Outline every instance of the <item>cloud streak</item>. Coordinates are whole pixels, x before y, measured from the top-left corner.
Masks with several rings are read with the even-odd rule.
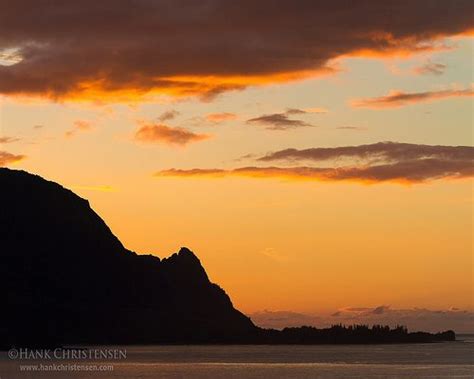
[[[338,58],[350,56],[384,56],[432,50],[441,38],[467,33],[474,28],[472,16],[474,6],[471,0],[458,0],[454,2],[434,2],[430,0],[382,2],[353,1],[349,8],[346,1],[316,2],[308,0],[275,2],[270,0],[229,2],[214,0],[202,2],[180,0],[171,4],[165,1],[123,1],[40,2],[36,8],[27,0],[0,3],[0,94],[19,96],[38,96],[57,100],[128,101],[153,95],[188,96],[196,95],[208,100],[225,91],[244,89],[248,86],[286,82],[334,72],[333,63]]]
[[[474,177],[473,161],[461,161],[455,162],[432,159],[425,159],[418,161],[408,161],[364,167],[348,167],[326,168],[300,166],[296,167],[242,167],[228,170],[220,169],[192,169],[188,170],[174,169],[163,170],[156,173],[156,177],[226,177],[275,178],[326,182],[360,182],[370,184],[386,182],[392,182],[410,184],[415,184],[440,179],[456,179]]]
[[[264,167],[252,166],[229,169],[170,169],[157,172],[154,176],[161,177],[208,177],[212,178],[223,177],[276,178],[298,180],[333,182],[359,182],[371,184],[375,183],[392,182],[410,184],[419,183],[442,179],[457,179],[474,177],[474,148],[465,146],[436,146],[383,142],[378,144],[330,148],[316,148],[303,150],[287,149],[270,154],[259,159],[260,161],[287,160],[297,160],[324,161],[344,158],[359,159],[363,162],[346,164],[342,166],[326,167],[295,166],[287,167],[268,166]]]
[[[301,115],[309,112],[303,110],[297,109],[289,109],[283,113],[279,113],[263,115],[258,117],[247,120],[247,124],[259,124],[265,126],[266,129],[271,130],[285,130],[303,127],[311,127],[314,126],[302,120],[298,119],[293,119],[289,117],[292,115]]]
[[[10,165],[21,161],[27,157],[24,155],[17,155],[4,151],[0,151],[0,167],[2,167]]]
[[[433,145],[415,144],[395,142],[380,142],[372,144],[324,148],[294,149],[285,149],[271,153],[257,159],[264,162],[281,161],[312,161],[317,162],[331,160],[351,159],[368,161],[369,162],[392,162],[430,158],[445,160],[474,160],[474,148],[469,146],[451,146]]]
[[[445,71],[447,67],[445,64],[437,63],[429,61],[424,64],[413,69],[413,72],[418,75],[425,75],[429,74],[434,75],[442,75]]]
[[[180,114],[178,111],[174,110],[170,110],[170,111],[163,112],[158,118],[159,121],[162,122],[169,121],[174,119]]]
[[[237,119],[239,117],[234,113],[226,112],[222,112],[220,113],[211,113],[206,115],[205,117],[207,121],[214,123],[220,123]]]
[[[197,142],[210,138],[210,135],[204,134],[198,134],[181,127],[173,127],[162,124],[143,124],[136,132],[134,137],[136,141],[148,143],[161,143],[171,145],[175,145],[184,146],[190,143]]]
[[[69,138],[74,136],[78,133],[91,131],[93,129],[92,124],[91,122],[83,120],[78,120],[74,122],[73,127],[72,129],[68,130],[65,134],[65,136]]]
[[[384,109],[389,108],[396,108],[419,103],[451,98],[468,97],[474,96],[474,89],[470,88],[457,90],[453,89],[447,90],[433,91],[409,93],[398,91],[391,91],[388,95],[379,97],[360,99],[352,101],[351,105],[356,108]]]
[[[18,138],[10,137],[6,136],[4,137],[0,137],[0,144],[4,144],[17,142],[21,140]]]

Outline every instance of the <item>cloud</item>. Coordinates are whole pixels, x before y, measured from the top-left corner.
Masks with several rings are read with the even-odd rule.
[[[228,176],[259,178],[278,178],[317,181],[344,181],[370,183],[392,182],[412,184],[441,179],[449,179],[468,178],[474,176],[474,148],[467,146],[441,146],[423,145],[388,142],[375,143],[377,144],[328,148],[315,148],[303,150],[287,149],[272,153],[258,159],[258,161],[273,161],[277,160],[294,161],[324,161],[341,159],[351,161],[341,166],[326,167],[322,166],[316,167],[303,166],[281,167],[270,166],[264,167],[250,166],[231,169],[201,169],[197,168],[188,170],[170,169],[157,172],[155,176],[182,177],[230,177]]]
[[[135,140],[142,142],[153,143],[161,143],[173,145],[179,145],[184,146],[190,143],[204,140],[210,138],[210,136],[205,134],[198,134],[181,127],[173,127],[162,124],[144,124],[135,132]]]
[[[312,113],[319,114],[323,114],[329,112],[324,108],[309,108],[303,109],[293,108],[289,108],[283,113],[276,113],[272,114],[264,115],[254,118],[247,120],[247,123],[251,124],[254,123],[264,125],[267,129],[272,130],[284,130],[296,128],[301,127],[310,127],[315,126],[302,120],[298,119],[293,119],[289,116],[299,115],[303,115]]]
[[[174,110],[169,110],[171,111],[167,111],[161,114],[158,118],[159,121],[162,122],[173,120],[175,118],[180,114],[178,111]]]
[[[27,157],[24,155],[17,155],[9,153],[5,151],[0,151],[0,167],[7,166],[18,162],[21,161]]]
[[[223,122],[237,119],[238,117],[236,114],[227,112],[224,112],[220,113],[211,113],[206,115],[205,117],[207,121],[215,123],[219,123]]]
[[[296,119],[292,119],[288,116],[296,114],[304,114],[308,112],[296,109],[290,109],[284,113],[279,113],[264,115],[254,118],[247,120],[247,123],[252,124],[260,124],[265,126],[269,130],[285,130],[302,127],[311,127],[312,125],[302,120]]]
[[[253,160],[257,158],[259,156],[255,154],[246,154],[238,158],[235,158],[234,160],[235,162],[239,162],[247,160]]]
[[[393,308],[387,305],[382,305],[377,307],[352,307],[342,308],[331,314],[319,313],[301,313],[285,311],[270,311],[256,312],[249,315],[254,322],[261,327],[281,329],[288,326],[305,326],[326,327],[337,324],[343,324],[347,325],[356,324],[364,324],[373,325],[378,324],[389,325],[393,327],[397,325],[405,325],[412,331],[419,331],[421,330],[435,332],[446,330],[454,330],[458,333],[470,333],[474,328],[474,312],[455,308],[451,308],[444,310],[435,310],[415,308],[401,309]]]
[[[21,62],[22,58],[18,53],[17,49],[7,48],[8,49],[4,49],[0,50],[0,66],[9,66],[14,65],[20,62]]]
[[[287,160],[285,161],[320,161],[350,159],[362,160],[373,163],[376,162],[393,162],[431,158],[443,160],[474,160],[474,148],[470,146],[451,146],[433,145],[415,144],[395,142],[379,142],[371,144],[352,146],[346,146],[325,148],[293,149],[285,149],[268,154],[258,159],[260,161],[266,162]]]
[[[65,136],[69,138],[75,136],[77,133],[82,132],[87,132],[92,130],[92,123],[88,121],[82,120],[78,120],[73,123],[73,128],[69,130],[65,133]]]
[[[4,136],[6,137],[0,137],[0,144],[4,144],[17,142],[21,140],[18,138],[10,137]]]
[[[293,115],[306,114],[307,112],[303,110],[295,108],[288,108],[285,113],[287,115]]]
[[[311,108],[300,109],[296,108],[287,108],[287,109],[285,113],[287,115],[296,115],[312,113],[319,114],[323,114],[328,113],[328,110],[324,108],[317,107],[313,107]]]
[[[316,2],[310,0],[273,2],[269,0],[229,2],[210,0],[204,2],[181,0],[170,6],[169,2],[132,0],[124,2],[105,0],[98,2],[42,2],[34,9],[27,0],[0,3],[0,95],[37,96],[56,100],[109,101],[128,101],[154,95],[187,96],[196,95],[208,100],[225,91],[242,89],[248,86],[286,82],[334,72],[333,64],[337,58],[352,56],[385,56],[433,50],[442,38],[469,33],[474,28],[472,0],[458,0],[454,3],[430,0],[382,2],[354,1],[349,8],[346,1]]]
[[[458,90],[454,89],[436,91],[432,91],[413,93],[407,93],[400,91],[391,91],[388,95],[379,97],[362,99],[352,101],[351,104],[353,107],[360,108],[383,109],[388,108],[396,108],[404,106],[423,102],[427,102],[449,98],[474,96],[474,89],[470,88]]]
[[[420,75],[432,74],[433,75],[442,75],[446,69],[447,67],[445,64],[437,63],[429,61],[422,65],[414,68],[413,71],[415,74]]]
[[[370,184],[385,182],[392,182],[408,184],[412,184],[441,179],[456,179],[474,177],[474,171],[473,160],[454,161],[435,159],[424,159],[420,160],[405,161],[389,164],[382,164],[371,166],[354,166],[330,168],[310,167],[303,166],[293,167],[242,167],[228,170],[220,169],[191,169],[187,170],[177,169],[168,169],[157,172],[154,176],[161,177],[225,177],[274,178],[312,181],[335,182],[343,181],[354,182],[360,182]]]

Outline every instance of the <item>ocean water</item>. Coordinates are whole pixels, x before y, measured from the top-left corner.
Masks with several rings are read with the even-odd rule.
[[[474,378],[474,336],[461,336],[459,341],[433,344],[367,345],[362,346],[346,345],[333,345],[297,346],[293,345],[273,346],[129,346],[113,347],[126,352],[126,358],[116,359],[84,359],[74,360],[10,359],[7,352],[0,352],[0,379],[31,378],[99,378],[106,379],[141,378],[145,379],[152,378],[182,379],[186,378],[209,379],[259,379],[263,378],[280,379],[335,379],[358,378],[362,379],[383,378],[427,378]],[[94,347],[94,349],[111,349],[111,347]]]

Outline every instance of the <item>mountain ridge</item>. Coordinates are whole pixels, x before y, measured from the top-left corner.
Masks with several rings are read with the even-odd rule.
[[[45,335],[38,336],[41,326],[29,327],[40,322],[53,332],[47,339],[48,343],[56,344],[73,343],[101,343],[163,341],[171,342],[232,341],[253,332],[256,328],[249,318],[234,308],[228,295],[218,286],[210,281],[198,258],[188,248],[181,248],[179,252],[163,259],[150,255],[139,255],[125,248],[104,222],[93,210],[88,202],[62,186],[25,172],[1,168],[0,173],[0,195],[4,203],[0,210],[0,239],[3,247],[1,255],[0,284],[7,291],[9,308],[15,311],[13,317],[6,316],[10,330],[17,329],[18,333],[6,333],[3,329],[0,340],[8,340],[13,344],[42,342]],[[24,319],[34,311],[37,320]],[[85,324],[78,329],[75,333],[74,324]],[[100,317],[93,317],[100,311]]]
[[[60,185],[23,171],[0,168],[0,247],[0,279],[5,311],[0,313],[0,349],[15,346],[59,346],[75,344],[94,345],[126,344],[199,343],[268,343],[272,344],[425,342],[455,339],[453,331],[444,334],[410,333],[403,329],[334,326],[328,329],[303,328],[286,328],[281,331],[260,328],[254,325],[250,318],[235,309],[230,298],[222,288],[211,282],[198,257],[186,247],[166,258],[161,259],[152,255],[140,255],[125,248],[87,201]]]

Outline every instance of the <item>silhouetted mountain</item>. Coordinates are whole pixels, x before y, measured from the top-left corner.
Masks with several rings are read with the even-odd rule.
[[[407,332],[376,332],[357,333],[344,329],[291,328],[281,331],[260,329],[250,319],[234,308],[230,299],[220,287],[210,282],[198,258],[187,247],[163,261],[153,255],[138,255],[126,249],[84,199],[57,184],[25,172],[0,168],[0,287],[2,291],[2,311],[0,315],[0,347],[87,344],[196,343],[297,343],[380,342],[382,333],[386,336],[383,342],[426,342],[441,339],[452,339],[452,335],[442,337],[425,334],[410,339]]]
[[[198,258],[186,247],[164,260],[150,255],[138,255],[124,248],[103,221],[90,207],[88,202],[57,184],[27,173],[2,168],[0,172],[0,239],[1,243],[0,284],[3,302],[0,327],[0,342],[14,345],[29,344],[176,342],[204,342],[237,341],[255,332],[256,328],[248,318],[234,308],[229,298],[221,288],[210,282]]]

